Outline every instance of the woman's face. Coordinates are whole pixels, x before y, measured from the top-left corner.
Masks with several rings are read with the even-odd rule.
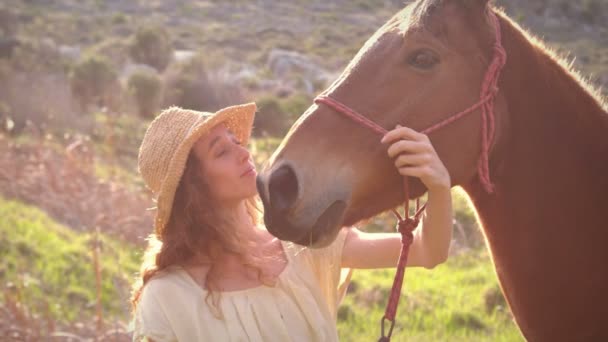
[[[256,172],[254,163],[249,152],[226,127],[224,124],[219,124],[211,130],[211,131],[196,142],[193,148],[195,153],[201,162],[202,168],[202,174],[214,199],[222,203],[232,203],[240,201],[253,196],[257,194],[256,183]]]

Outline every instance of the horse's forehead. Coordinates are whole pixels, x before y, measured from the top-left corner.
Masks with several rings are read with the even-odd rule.
[[[440,1],[433,0],[429,1],[421,1],[410,4],[402,11],[397,16],[401,18],[403,27],[409,29],[419,27],[423,27],[429,30],[439,27],[456,26],[460,26],[468,24],[471,20],[475,20],[476,17],[484,12],[487,7],[483,5],[483,1],[458,1]]]
[[[473,7],[464,5],[459,1],[452,2],[430,1],[435,5],[426,7],[422,6],[407,6],[412,8],[407,12],[408,7],[398,15],[399,19],[398,26],[406,43],[412,39],[421,40],[431,39],[439,43],[445,47],[460,49],[476,40],[481,33],[479,29],[472,29],[484,19],[476,15],[484,12],[475,11]]]

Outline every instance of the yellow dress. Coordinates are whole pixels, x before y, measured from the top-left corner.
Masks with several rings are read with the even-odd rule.
[[[261,286],[244,290],[221,292],[220,303],[223,319],[216,318],[205,300],[207,292],[196,283],[183,268],[175,267],[165,274],[150,280],[144,288],[133,319],[133,341],[145,341],[148,337],[157,342],[174,341],[186,342],[202,341],[338,341],[336,325],[337,308],[344,295],[352,271],[340,268],[343,245],[348,229],[342,229],[335,241],[324,249],[306,249],[288,242],[281,242],[289,263],[278,277],[276,287]]]

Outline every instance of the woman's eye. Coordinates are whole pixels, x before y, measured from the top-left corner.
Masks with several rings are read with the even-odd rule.
[[[411,54],[408,58],[408,64],[416,68],[423,70],[428,70],[435,66],[439,61],[438,56],[433,52],[429,50],[423,49],[425,50],[419,50]]]
[[[227,149],[222,149],[217,153],[216,157],[220,157],[226,154],[227,153]]]
[[[216,157],[221,157],[229,153],[230,151],[234,146],[227,142],[226,141],[220,148],[216,154]],[[242,145],[241,141],[234,139],[232,142],[237,145]]]

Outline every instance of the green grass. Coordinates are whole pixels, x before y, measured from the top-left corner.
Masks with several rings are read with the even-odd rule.
[[[269,137],[263,138],[255,138],[251,140],[248,147],[252,154],[257,169],[259,170],[263,169],[266,165],[273,152],[277,149],[281,142],[281,138]]]
[[[96,284],[92,250],[94,235],[90,233],[77,233],[67,227],[54,222],[46,213],[34,207],[0,197],[0,279],[4,293],[17,293],[31,314],[48,316],[54,320],[66,321],[85,320],[93,317],[96,301]],[[103,235],[100,237],[101,243],[102,300],[105,317],[124,319],[128,317],[129,284],[139,267],[140,249],[125,243],[115,241]]]
[[[0,287],[5,294],[10,293],[9,284],[18,289],[22,302],[31,313],[45,316],[48,307],[48,314],[52,319],[64,322],[90,320],[95,310],[95,277],[92,258],[92,234],[77,232],[55,222],[42,211],[34,207],[0,197]],[[523,341],[500,294],[492,265],[486,249],[482,247],[451,257],[448,262],[431,270],[408,268],[393,341]],[[379,325],[391,286],[394,270],[356,270],[350,290],[339,310],[338,330],[342,341],[365,341],[378,339]],[[129,313],[128,300],[129,283],[139,266],[142,249],[102,236],[101,262],[102,266],[102,300],[105,319],[127,322]],[[453,194],[456,217],[471,235],[476,228],[472,210],[462,190],[455,190]],[[258,164],[267,159],[281,141],[276,138],[260,138],[250,141]],[[378,218],[378,226],[385,227],[394,224],[394,218],[387,215]]]
[[[448,262],[430,270],[414,268],[407,269],[394,332],[393,341],[524,341],[511,317],[499,291],[495,274],[488,255],[485,249],[479,249],[452,257]],[[384,311],[394,274],[394,270],[357,270],[354,274],[350,292],[346,297],[339,311],[339,334],[342,341],[370,341],[378,338],[380,333],[379,323]]]

